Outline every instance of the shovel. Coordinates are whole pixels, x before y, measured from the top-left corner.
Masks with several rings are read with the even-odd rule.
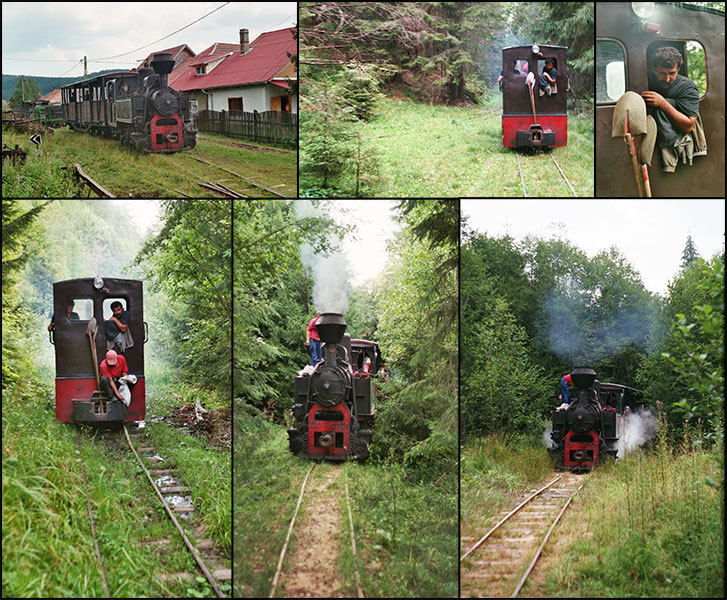
[[[95,337],[98,329],[95,317],[91,317],[88,323],[87,330],[87,334],[89,338],[96,379],[97,388],[100,392],[100,380],[95,341]],[[103,410],[103,404],[101,401],[102,408]]]
[[[634,176],[640,197],[644,197],[642,182],[643,173],[641,173],[635,147],[633,136],[647,133],[647,119],[646,106],[642,97],[634,92],[629,91],[622,95],[615,106],[612,123],[612,138],[622,137],[628,148],[631,159]]]
[[[530,101],[533,115],[533,125],[537,124],[536,113],[534,101],[534,95],[535,75],[531,72],[529,72],[526,79],[526,83],[529,88]]]

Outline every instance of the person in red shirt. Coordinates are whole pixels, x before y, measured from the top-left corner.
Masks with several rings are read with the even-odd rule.
[[[310,322],[307,328],[306,335],[306,344],[309,348],[312,366],[316,365],[318,361],[322,359],[322,348],[319,336],[315,327],[315,324],[320,315],[317,310],[315,317]]]
[[[101,362],[100,369],[100,383],[101,391],[105,392],[110,399],[116,398],[123,401],[122,397],[117,386],[119,378],[128,375],[128,368],[125,357],[110,349],[106,354],[106,358]]]

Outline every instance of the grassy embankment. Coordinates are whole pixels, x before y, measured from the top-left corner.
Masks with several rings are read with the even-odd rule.
[[[3,165],[3,197],[27,198],[87,196],[89,189],[77,185],[68,171],[60,168],[79,163],[86,174],[117,197],[154,198],[180,197],[184,195],[195,197],[211,197],[213,193],[199,186],[196,182],[207,181],[219,182],[252,197],[267,197],[273,195],[251,186],[241,179],[214,167],[192,160],[192,156],[211,162],[268,187],[282,185],[274,189],[293,196],[297,187],[297,151],[282,151],[252,150],[246,147],[226,145],[214,141],[232,142],[236,140],[206,133],[193,150],[171,154],[143,154],[124,146],[117,141],[93,135],[74,132],[67,128],[56,129],[53,134],[44,136],[42,145],[38,148],[29,143],[27,135],[3,128],[3,142],[12,147],[17,144],[29,153],[25,165]]]
[[[123,436],[122,432],[101,433],[86,427],[81,429],[81,457],[87,473],[88,488],[84,487],[76,447],[76,426],[56,422],[50,387],[26,381],[3,390],[2,432],[3,442],[3,543],[3,597],[100,597],[104,595],[87,512],[86,489],[90,495],[98,538],[112,596],[125,597],[209,595],[212,591],[203,579],[191,583],[158,579],[160,573],[197,572],[197,567],[131,454],[115,436]],[[229,453],[211,450],[194,438],[162,423],[147,423],[155,445],[176,464],[178,472],[192,489],[199,515],[209,535],[223,548],[231,546]],[[161,550],[146,543],[163,539],[170,540]]]
[[[434,484],[422,484],[408,481],[404,470],[400,466],[347,463],[347,468],[358,556],[357,562],[365,594],[369,597],[453,597],[457,595],[457,506],[456,489]],[[236,594],[248,597],[266,596],[269,592],[279,555],[296,505],[300,487],[311,462],[290,455],[285,429],[268,422],[252,409],[235,409],[235,530],[234,551],[236,568],[234,572]],[[337,571],[341,576],[341,595],[356,596],[347,511],[345,505],[344,478],[342,472],[333,489],[341,495],[340,548]],[[287,556],[291,556],[297,543],[304,543],[294,531]],[[304,518],[304,511],[316,508],[302,506],[297,522]],[[321,468],[343,469],[342,465],[321,465]]]
[[[684,442],[669,442],[663,438],[648,452],[638,451],[622,460],[599,468],[590,477],[587,484],[574,500],[570,516],[558,526],[551,538],[553,545],[541,561],[532,579],[523,590],[523,595],[557,597],[724,597],[724,500],[722,447],[708,450],[692,443],[694,433],[688,433]],[[501,439],[489,438],[466,444],[462,458],[462,514],[463,530],[483,512],[480,526],[487,527],[498,508],[504,505],[509,491],[516,492],[536,483],[546,474],[533,469],[543,451],[535,442],[504,443]]]
[[[361,196],[368,197],[523,197],[515,150],[502,145],[501,100],[499,93],[489,103],[468,107],[435,106],[404,100],[384,99],[377,104],[376,115],[372,121],[362,126],[363,145],[373,151],[380,172]],[[551,150],[520,153],[527,195],[531,197],[574,197],[547,154],[552,154],[571,183],[578,197],[591,197],[594,193],[593,149],[594,145],[593,120],[590,113],[569,116],[568,146]],[[355,181],[335,181],[344,196],[355,191]],[[301,173],[301,194],[307,187],[321,184]],[[304,139],[300,140],[304,152]]]

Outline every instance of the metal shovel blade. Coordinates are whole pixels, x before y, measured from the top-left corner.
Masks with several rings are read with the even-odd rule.
[[[641,143],[640,148],[640,160],[642,164],[651,165],[657,134],[657,126],[656,122],[652,116],[648,114],[647,119],[647,129],[646,134]]]
[[[90,317],[92,318],[88,321],[87,330],[87,335],[91,334],[91,336],[95,337],[98,328],[97,323],[95,317]]]
[[[646,105],[642,97],[638,94],[629,90],[619,98],[615,107],[612,122],[612,138],[616,138],[623,137],[627,132],[627,115],[629,132],[634,136],[647,133],[647,118]]]

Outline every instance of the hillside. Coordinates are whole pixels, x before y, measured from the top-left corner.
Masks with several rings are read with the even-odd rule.
[[[67,84],[71,83],[80,79],[80,77],[43,77],[37,76],[32,78],[37,82],[41,95],[45,95],[54,89]],[[15,90],[18,80],[21,75],[14,75],[2,74],[2,99],[7,100],[11,97]],[[88,74],[89,78],[99,75],[116,71],[120,69],[109,69]]]

